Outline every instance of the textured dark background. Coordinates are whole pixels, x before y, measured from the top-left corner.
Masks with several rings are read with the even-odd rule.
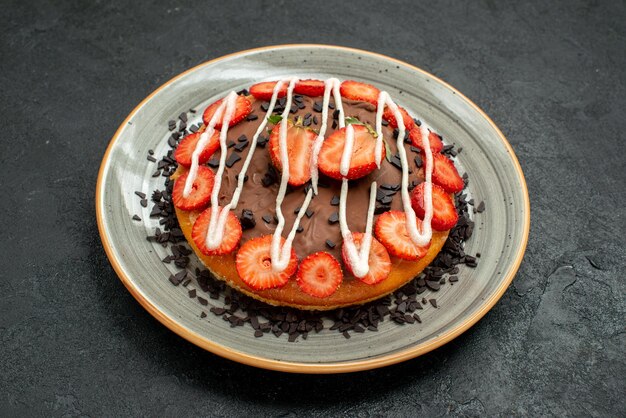
[[[313,415],[563,415],[624,416],[626,412],[625,356],[626,191],[626,5],[623,1],[499,2],[331,2],[319,4],[274,1],[215,3],[150,1],[125,4],[118,1],[31,2],[4,0],[0,14],[0,116],[3,128],[0,148],[2,251],[0,258],[0,415]],[[289,375],[253,369],[219,358],[184,341],[154,320],[127,292],[111,268],[99,241],[94,210],[94,192],[98,166],[110,137],[133,107],[162,83],[191,66],[227,53],[259,46],[297,42],[345,45],[386,54],[423,68],[457,87],[490,115],[512,143],[527,177],[532,207],[532,227],[527,254],[514,283],[494,309],[475,327],[448,345],[418,359],[384,369],[350,375],[322,376]]]

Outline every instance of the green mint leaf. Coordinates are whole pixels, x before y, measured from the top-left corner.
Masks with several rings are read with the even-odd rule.
[[[282,120],[282,116],[280,115],[272,115],[268,117],[269,124],[270,123],[275,125],[277,124]]]
[[[391,150],[388,143],[386,139],[383,138],[383,143],[384,141],[386,155],[385,156],[386,160],[390,163],[391,163],[392,155]]]
[[[366,125],[358,119],[354,117],[346,117],[345,119],[345,123],[347,124]]]

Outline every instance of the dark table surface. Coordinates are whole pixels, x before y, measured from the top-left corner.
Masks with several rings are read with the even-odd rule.
[[[329,2],[322,5],[281,1],[239,2],[153,2],[50,2],[4,1],[0,15],[0,107],[3,136],[0,146],[2,238],[0,264],[0,415],[151,415],[306,415],[317,416],[340,415],[535,415],[625,416],[626,208],[626,3],[617,1],[501,2]],[[322,43],[349,46],[386,54],[423,68],[457,87],[489,114],[511,142],[526,174],[532,207],[531,235],[525,259],[511,288],[484,319],[452,343],[425,356],[392,367],[350,375],[328,376],[291,375],[249,368],[205,352],[173,334],[144,311],[118,280],[102,249],[95,221],[94,196],[97,170],[108,141],[127,114],[155,88],[192,65],[239,50],[280,43]]]

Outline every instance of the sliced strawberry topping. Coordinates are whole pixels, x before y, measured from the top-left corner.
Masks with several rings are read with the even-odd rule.
[[[310,178],[310,162],[313,144],[317,136],[314,131],[301,125],[300,120],[295,125],[291,120],[287,120],[287,136],[286,140],[289,164],[289,184],[293,186],[300,186],[306,183]],[[274,165],[278,170],[282,170],[282,166],[279,149],[279,136],[281,125],[280,123],[273,128],[269,141],[269,149],[270,157]]]
[[[263,82],[252,85],[249,90],[251,95],[257,99],[266,101],[270,101],[272,97],[274,88],[277,82],[275,80],[270,82]],[[283,84],[278,92],[277,97],[280,98],[285,96],[288,88],[288,84],[284,83]]]
[[[398,106],[398,109],[402,116],[405,128],[407,132],[411,130],[415,126],[415,122],[404,108]],[[390,127],[397,128],[398,124],[396,120],[395,115],[389,107],[385,107],[382,117],[388,122]]]
[[[297,257],[294,250],[291,251],[291,257],[288,265],[282,272],[273,272],[270,256],[272,235],[265,235],[250,240],[243,244],[237,253],[236,260],[236,267],[239,275],[244,282],[253,289],[257,290],[261,290],[280,287],[286,284],[291,276],[296,272],[298,264]],[[284,245],[284,239],[282,239],[282,245]]]
[[[342,96],[347,99],[367,102],[377,106],[378,101],[378,97],[380,93],[379,89],[369,84],[351,80],[347,80],[341,83],[340,92]]]
[[[232,117],[230,121],[229,126],[234,126],[245,118],[250,114],[251,110],[251,103],[249,99],[244,96],[238,96],[236,102],[236,107]],[[221,103],[224,99],[221,99],[208,106],[203,115],[203,120],[204,124],[208,126],[211,119]],[[216,130],[222,128],[222,118],[220,118],[215,125]]]
[[[445,231],[450,229],[455,226],[458,220],[458,215],[453,201],[450,195],[437,185],[433,183],[432,188],[433,212],[433,216],[431,224],[433,229],[439,231]],[[417,215],[422,220],[425,214],[424,197],[424,193],[425,183],[422,183],[413,189],[411,196],[411,204]]]
[[[433,153],[439,153],[443,148],[443,144],[439,136],[433,132],[430,132],[428,136],[429,144],[430,148]],[[423,150],[422,137],[421,130],[417,125],[414,128],[410,130],[409,134],[412,145],[419,148]]]
[[[210,200],[213,188],[215,175],[211,169],[205,166],[199,166],[196,178],[192,185],[192,189],[188,197],[184,197],[183,193],[185,185],[189,172],[186,172],[176,179],[172,193],[172,201],[177,208],[188,211],[193,210],[202,209],[207,206]]]
[[[297,82],[294,88],[294,93],[313,97],[318,97],[324,95],[325,85],[324,81],[313,79],[309,79],[307,80],[301,80]]]
[[[443,154],[433,154],[433,163],[432,182],[442,187],[443,190],[449,193],[454,193],[462,191],[464,187],[464,183],[452,161]],[[424,161],[426,157],[422,157]]]
[[[312,296],[322,298],[330,296],[337,290],[343,279],[343,274],[339,262],[330,254],[326,252],[317,252],[306,257],[300,264],[297,274],[297,282],[302,291]]]
[[[190,167],[192,163],[192,155],[201,136],[201,133],[191,133],[183,138],[183,139],[178,145],[174,154],[176,160],[181,166]],[[210,139],[205,147],[199,155],[199,164],[203,164],[207,162],[216,150],[220,148],[219,133],[217,130]]]
[[[406,260],[416,260],[425,256],[430,246],[430,243],[422,247],[415,245],[408,234],[406,226],[406,217],[405,212],[394,210],[385,212],[378,217],[375,226],[375,234],[378,239],[387,249],[390,254]],[[416,219],[418,231],[421,227],[421,220]]]
[[[372,285],[380,282],[384,280],[388,277],[391,270],[391,261],[388,253],[384,246],[378,241],[372,237],[368,262],[369,266],[368,274],[361,278],[358,279],[367,284]],[[348,261],[346,246],[344,241],[342,249],[342,258],[347,271],[351,274],[353,274],[351,267]],[[352,236],[357,250],[360,249],[360,245],[364,235],[363,233],[353,233]]]
[[[375,148],[376,140],[372,133],[366,126],[360,125],[352,125],[354,129],[354,140],[349,171],[346,177],[351,180],[357,179],[367,175],[377,168],[375,157]],[[319,170],[324,174],[335,179],[343,179],[339,169],[345,143],[347,127],[337,130],[326,138],[323,144],[319,155],[318,162]],[[385,147],[382,148],[381,161],[385,156]]]
[[[192,239],[200,251],[206,255],[223,255],[231,253],[237,247],[242,235],[242,229],[240,221],[232,211],[229,211],[224,228],[224,235],[221,243],[218,248],[211,250],[206,247],[206,241],[207,233],[211,216],[212,208],[209,207],[201,213],[194,223],[192,230]]]

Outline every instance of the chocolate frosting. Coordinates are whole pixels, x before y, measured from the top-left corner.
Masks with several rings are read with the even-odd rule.
[[[312,217],[304,216],[300,224],[303,230],[297,233],[292,245],[300,259],[319,251],[327,251],[342,263],[341,251],[342,241],[339,223],[330,224],[328,218],[340,209],[330,203],[334,196],[339,197],[341,182],[327,177],[320,173],[320,186],[318,195],[314,197],[309,207],[309,212],[313,212]],[[267,147],[257,147],[247,172],[248,179],[245,183],[235,214],[239,217],[244,209],[252,210],[256,221],[256,226],[243,232],[242,242],[261,235],[272,234],[276,226],[275,217],[275,203],[280,180],[266,188],[262,182],[271,163]],[[367,176],[350,182],[346,214],[350,230],[354,232],[364,232],[369,201],[370,185],[375,180],[379,187],[384,184],[399,185],[401,181],[401,170],[384,158],[380,168]],[[241,157],[232,167],[226,167],[219,196],[221,206],[229,203],[237,184],[237,176],[250,149],[249,145],[239,152],[233,147],[228,148],[228,158],[233,153],[239,153]],[[236,144],[239,137],[245,134],[250,142],[266,112],[261,108],[263,102],[253,99],[251,115],[258,115],[257,120],[246,120],[229,129],[228,138]],[[296,216],[295,210],[302,205],[305,195],[305,186],[295,188],[290,188],[283,202],[282,209],[286,221],[284,236],[290,231]],[[376,108],[368,103],[344,100],[343,104],[346,117],[355,117],[375,128]],[[310,113],[317,117],[318,124],[312,123],[310,128],[320,130],[322,113],[313,111],[313,104],[317,101],[321,104],[321,98],[316,99],[302,96],[304,107],[290,114],[290,119]],[[416,184],[423,181],[423,170],[416,165],[415,158],[419,154],[411,150],[410,144],[404,143],[409,164],[409,183],[413,180]],[[397,154],[396,139],[393,138],[393,130],[383,125],[384,137],[393,155]],[[392,198],[391,209],[403,211],[399,190]],[[333,128],[333,108],[329,109],[326,138],[338,128]],[[268,214],[273,220],[268,224],[261,218]],[[330,249],[326,243],[327,239],[336,245]],[[269,132],[265,132],[261,136],[269,137]],[[220,156],[218,151],[213,158]],[[273,127],[268,122],[268,128]]]

